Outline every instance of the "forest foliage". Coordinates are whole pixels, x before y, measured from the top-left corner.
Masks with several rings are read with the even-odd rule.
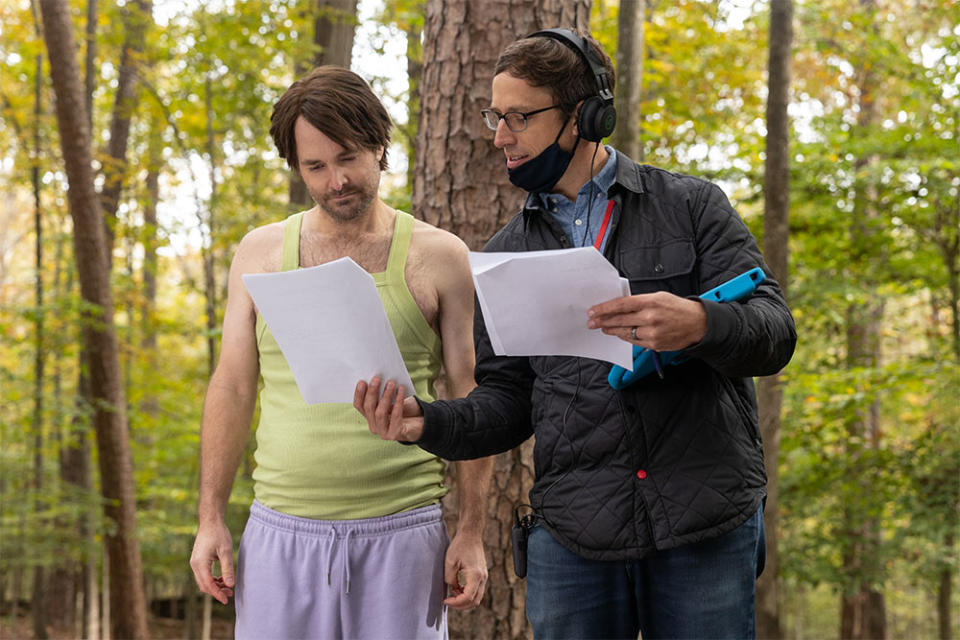
[[[935,637],[937,592],[945,569],[956,586],[960,447],[960,9],[952,0],[879,0],[875,3],[796,1],[791,105],[790,250],[789,296],[801,341],[785,373],[780,472],[780,547],[785,625],[797,637],[831,637],[837,634],[837,597],[864,579],[885,594],[891,637]],[[288,175],[268,136],[271,105],[293,79],[294,64],[310,47],[311,4],[302,0],[260,0],[183,3],[156,1],[139,66],[140,84],[114,235],[112,282],[131,433],[143,564],[150,596],[180,592],[189,581],[187,562],[194,532],[200,410],[209,368],[208,340],[223,311],[226,271],[234,247],[248,229],[286,216]],[[60,480],[60,454],[75,438],[93,439],[78,388],[82,302],[73,257],[63,164],[35,8],[26,0],[0,0],[0,182],[0,570],[0,600],[29,600],[28,581],[34,567],[83,560],[91,550],[74,526],[82,514],[101,514],[96,484],[84,491]],[[618,124],[641,128],[646,162],[719,181],[762,244],[764,125],[768,4],[757,0],[649,2],[641,122]],[[353,66],[388,102],[398,124],[382,196],[407,208],[416,123],[406,121],[406,33],[419,33],[420,3],[389,0],[376,6],[358,30]],[[102,176],[108,157],[109,126],[129,2],[104,0],[98,15],[92,122],[95,163]],[[863,306],[879,307],[879,360],[870,367],[848,362],[848,312]],[[842,559],[853,542],[843,524],[851,516],[879,523],[878,560],[865,576],[852,576]],[[593,0],[592,33],[612,52],[616,50],[618,2]],[[230,530],[241,532],[251,494],[249,454],[230,499]],[[851,436],[850,421],[872,411],[880,428],[869,439]],[[72,1],[83,69],[86,2]],[[40,213],[42,264],[37,269],[35,218]],[[206,291],[203,257],[211,259],[214,291]],[[953,629],[960,629],[958,595],[953,586]],[[148,188],[151,169],[161,176],[158,195]],[[145,221],[152,200],[159,214],[156,225]],[[42,101],[35,110],[34,85],[40,73]],[[212,293],[216,317],[207,319],[207,295]],[[95,516],[96,536],[111,525]],[[37,354],[46,362],[37,387]],[[155,300],[144,284],[156,277]],[[870,215],[859,216],[864,194]]]

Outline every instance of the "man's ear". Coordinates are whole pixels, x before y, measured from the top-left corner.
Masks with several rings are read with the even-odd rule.
[[[584,103],[584,100],[580,100],[575,107],[572,113],[571,117],[573,120],[573,125],[571,130],[574,135],[579,136],[580,133],[578,129],[579,114],[582,107]]]
[[[385,149],[385,147],[381,146],[379,148],[378,146],[376,153],[377,161],[378,163],[382,161],[384,155]]]

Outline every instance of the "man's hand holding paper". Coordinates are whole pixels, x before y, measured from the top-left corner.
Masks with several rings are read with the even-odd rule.
[[[610,300],[589,308],[587,326],[591,329],[601,329],[603,333],[642,347],[657,351],[678,351],[700,341],[706,333],[706,313],[699,301],[683,298],[667,292],[655,292]]]
[[[414,396],[405,396],[403,388],[398,386],[391,380],[386,381],[382,395],[380,392],[381,380],[375,376],[369,383],[361,380],[356,386],[353,405],[367,419],[370,431],[384,440],[407,442],[416,442],[422,436],[424,423],[423,414]]]
[[[629,294],[629,284],[603,256],[592,247],[571,249],[510,253],[470,253],[470,260],[477,294],[491,343],[497,355],[563,355],[596,358],[614,363],[626,368],[632,368],[632,347],[613,336],[588,329],[586,325],[588,309],[600,303]]]

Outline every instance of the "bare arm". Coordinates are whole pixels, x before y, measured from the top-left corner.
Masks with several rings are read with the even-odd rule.
[[[201,431],[200,474],[198,510],[198,531],[190,561],[198,587],[224,604],[233,593],[234,582],[233,543],[225,522],[226,506],[248,437],[256,398],[259,367],[255,337],[255,313],[252,301],[241,279],[242,274],[253,270],[250,265],[251,243],[245,239],[237,250],[229,275],[227,308],[225,313],[219,362],[211,378],[205,399]],[[212,577],[213,562],[219,562],[221,577]]]
[[[478,606],[484,594],[488,574],[483,544],[483,535],[486,519],[486,503],[494,461],[493,457],[457,462],[457,484],[459,511],[456,533],[448,549],[445,564],[445,580],[451,587],[451,596],[444,602],[454,609],[468,610]],[[440,298],[440,325],[443,348],[443,361],[451,397],[458,398],[464,397],[476,386],[473,373],[475,362],[473,336],[474,292],[466,248],[461,241],[455,239],[455,257],[448,260],[438,287]]]

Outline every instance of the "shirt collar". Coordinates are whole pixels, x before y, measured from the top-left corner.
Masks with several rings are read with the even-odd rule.
[[[594,188],[597,192],[606,194],[616,179],[617,169],[617,152],[611,147],[605,144],[604,148],[608,153],[608,159],[600,170],[591,180],[594,184]],[[539,194],[530,194],[536,197],[535,202],[542,208],[549,208],[551,199],[566,198],[562,195],[557,193],[543,193]],[[589,191],[590,181],[583,184],[578,191],[578,197],[583,194]]]
[[[605,184],[596,183],[609,197],[613,194],[610,192],[619,186],[636,193],[644,193],[644,189],[639,167],[634,161],[622,153],[617,151],[612,146],[604,145],[610,156],[601,171],[593,179],[595,183],[605,174],[609,171],[610,175],[605,177]],[[546,208],[544,194],[528,193],[523,208],[523,213],[526,214],[534,210],[541,210]]]

